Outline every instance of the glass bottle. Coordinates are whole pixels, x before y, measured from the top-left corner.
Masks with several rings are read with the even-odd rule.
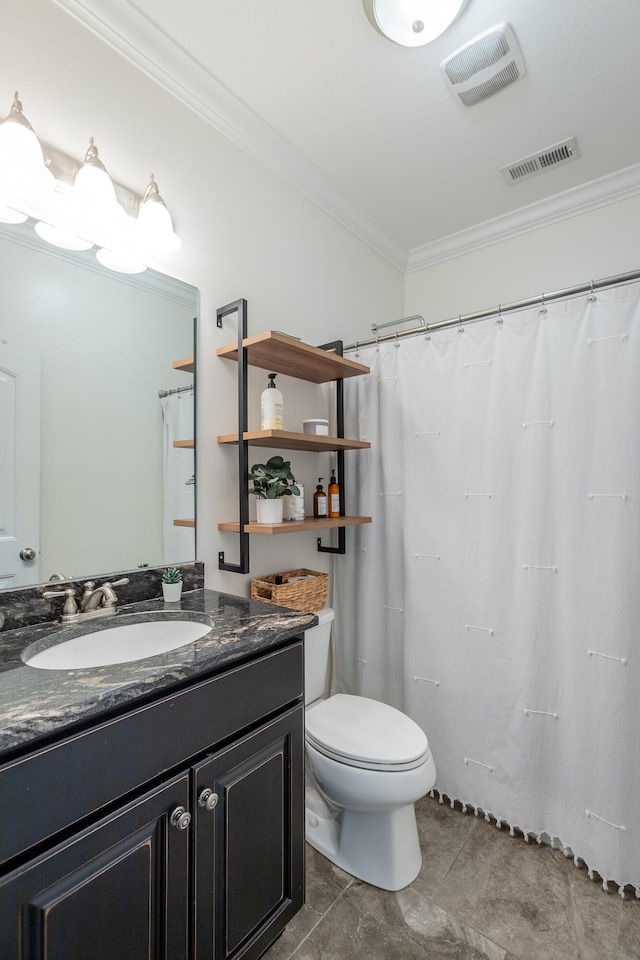
[[[322,485],[322,481],[324,478],[320,477],[313,497],[313,510],[314,518],[325,518],[327,515],[327,498]]]
[[[335,518],[340,516],[340,488],[335,476],[335,472],[333,469],[328,487],[328,516],[331,518]]]

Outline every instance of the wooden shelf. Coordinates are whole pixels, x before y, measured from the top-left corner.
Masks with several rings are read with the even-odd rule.
[[[287,521],[277,524],[251,522],[245,525],[245,533],[254,534],[281,534],[316,531],[371,523],[371,517],[362,517],[345,516],[337,518],[326,518],[318,519],[312,518],[296,521]],[[218,524],[218,530],[223,531],[240,533],[240,522],[225,522]]]
[[[189,373],[195,373],[195,361],[193,356],[184,359],[173,362],[173,369]]]
[[[189,439],[173,441],[173,448],[194,448],[194,438],[189,438]]]
[[[268,331],[243,340],[243,345],[248,352],[248,364],[314,383],[323,383],[338,379],[370,373],[370,369],[366,366],[274,331]],[[238,361],[237,342],[217,349],[217,356]]]
[[[186,527],[195,528],[195,520],[191,518],[184,519],[174,519],[173,524],[175,526],[182,527]]]
[[[243,433],[243,438],[250,446],[276,448],[313,452],[328,452],[332,451],[370,449],[370,443],[366,441],[360,441],[334,437],[314,435],[281,430],[266,430]],[[217,436],[217,443],[222,444],[238,444],[238,434]]]

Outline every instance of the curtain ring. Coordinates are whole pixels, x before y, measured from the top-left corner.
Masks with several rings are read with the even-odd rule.
[[[376,351],[379,352],[379,337],[377,334],[375,339],[376,345]]]
[[[399,339],[398,338],[398,334],[396,330],[395,335],[395,347],[398,348],[400,347]]]
[[[596,300],[596,296],[594,292],[594,283],[592,279],[590,282],[590,293],[587,300],[592,302]]]
[[[359,348],[358,343],[359,342],[355,341],[355,351],[354,355],[357,357],[359,357]]]
[[[459,314],[458,317],[458,333],[462,333],[464,332],[464,328],[462,324],[461,314]]]
[[[496,323],[501,324],[503,323],[503,318],[501,312],[501,306],[502,305],[498,304],[498,315],[496,321]]]
[[[547,309],[545,304],[544,293],[542,293],[541,296],[541,306],[539,310],[539,313],[546,313]]]

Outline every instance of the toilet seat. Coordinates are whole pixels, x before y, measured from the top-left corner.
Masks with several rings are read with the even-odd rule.
[[[305,720],[306,738],[309,745],[333,760],[352,767],[393,772],[413,769],[425,763],[430,756],[427,737],[419,726],[405,714],[390,705],[367,698],[342,694],[337,694],[315,704],[307,710]]]

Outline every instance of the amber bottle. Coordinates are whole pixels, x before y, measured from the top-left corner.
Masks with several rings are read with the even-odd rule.
[[[340,488],[335,476],[335,471],[332,471],[331,478],[328,487],[328,516],[331,518],[335,518],[340,516]]]
[[[322,486],[323,477],[320,477],[313,498],[313,512],[314,518],[325,518],[327,515],[327,497]]]

